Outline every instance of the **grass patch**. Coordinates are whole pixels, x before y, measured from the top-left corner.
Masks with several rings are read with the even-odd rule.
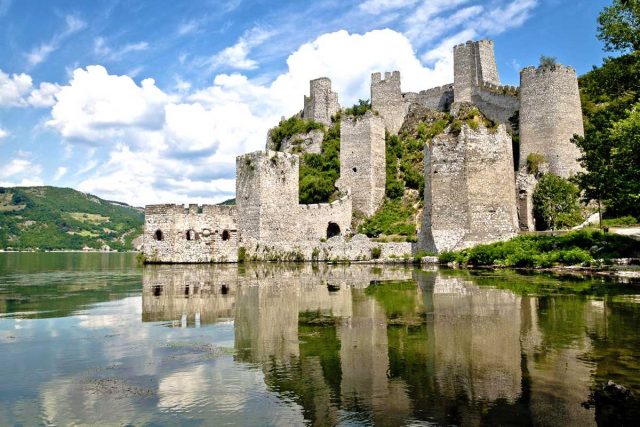
[[[363,224],[359,227],[359,233],[365,234],[369,237],[378,237],[381,235],[393,235],[412,236],[416,234],[416,226],[414,222],[414,217],[416,213],[416,209],[411,204],[405,203],[398,199],[394,200],[387,200],[377,212],[371,217],[365,220]]]
[[[601,259],[606,261],[615,258],[637,257],[640,252],[640,242],[629,237],[595,231],[581,230],[560,236],[540,235],[529,235],[519,236],[508,241],[476,246],[472,248],[453,252],[444,252],[439,255],[439,261],[443,263],[456,262],[467,265],[476,266],[535,267],[551,267],[557,265],[587,265]]]
[[[68,215],[75,220],[82,222],[87,222],[97,224],[103,223],[109,221],[109,217],[96,214],[77,212],[72,212]]]

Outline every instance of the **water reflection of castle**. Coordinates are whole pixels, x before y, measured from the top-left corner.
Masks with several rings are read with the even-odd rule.
[[[586,338],[576,345],[547,351],[539,317],[544,299],[517,296],[509,291],[477,286],[466,276],[448,276],[438,272],[415,272],[403,269],[382,271],[370,266],[312,266],[307,264],[296,268],[273,265],[250,266],[241,271],[235,266],[151,266],[144,269],[143,321],[166,321],[183,326],[234,319],[236,361],[259,364],[265,375],[265,382],[273,391],[293,397],[304,409],[305,418],[317,425],[334,424],[341,419],[369,420],[378,425],[397,425],[412,419],[470,425],[503,423],[518,417],[545,420],[551,410],[553,423],[565,419],[569,424],[586,425],[593,423],[593,413],[579,406],[589,393],[589,366],[579,362],[580,354],[590,349]],[[604,320],[597,307],[583,305],[585,319],[593,328]]]

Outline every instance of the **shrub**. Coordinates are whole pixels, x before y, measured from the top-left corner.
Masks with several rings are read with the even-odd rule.
[[[246,248],[244,247],[239,247],[237,251],[238,264],[239,263],[244,263],[246,260]]]
[[[324,130],[324,125],[315,121],[303,119],[297,116],[293,116],[288,119],[280,121],[279,125],[269,131],[269,135],[273,143],[273,147],[276,151],[280,150],[283,141],[288,138],[296,134],[309,132],[316,129]]]
[[[527,156],[526,163],[527,167],[527,171],[531,174],[536,175],[540,172],[540,166],[546,162],[544,155],[537,153],[531,153]]]
[[[371,249],[371,255],[372,259],[379,259],[381,255],[382,250],[380,246],[376,246]]]
[[[353,106],[344,110],[344,114],[356,117],[365,115],[367,111],[371,111],[372,109],[370,100],[366,99],[367,100],[359,99],[358,103],[353,105]]]
[[[578,202],[579,194],[579,190],[576,185],[561,177],[551,174],[546,174],[539,181],[533,195],[533,209],[537,222],[541,229],[552,229],[552,230],[574,226],[578,224],[583,220]]]

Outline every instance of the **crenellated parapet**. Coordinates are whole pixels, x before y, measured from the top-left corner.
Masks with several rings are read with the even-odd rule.
[[[385,72],[383,80],[381,73],[377,72],[371,74],[371,105],[373,110],[378,112],[384,123],[385,128],[391,133],[397,133],[402,125],[406,112],[407,107],[403,99],[401,88],[401,79],[399,70],[391,72]]]

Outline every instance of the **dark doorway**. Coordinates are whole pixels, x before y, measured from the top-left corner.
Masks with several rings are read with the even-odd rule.
[[[341,232],[340,228],[338,224],[334,222],[329,222],[327,229],[327,238],[330,238],[341,234]]]
[[[230,234],[228,230],[224,230],[222,234],[222,240],[225,241],[229,240],[230,238]]]
[[[155,231],[154,236],[155,240],[160,241],[162,241],[164,237],[162,231],[158,229],[158,230]]]
[[[186,234],[186,236],[187,240],[191,241],[192,240],[197,240],[197,235],[195,231],[193,230],[188,230]]]

